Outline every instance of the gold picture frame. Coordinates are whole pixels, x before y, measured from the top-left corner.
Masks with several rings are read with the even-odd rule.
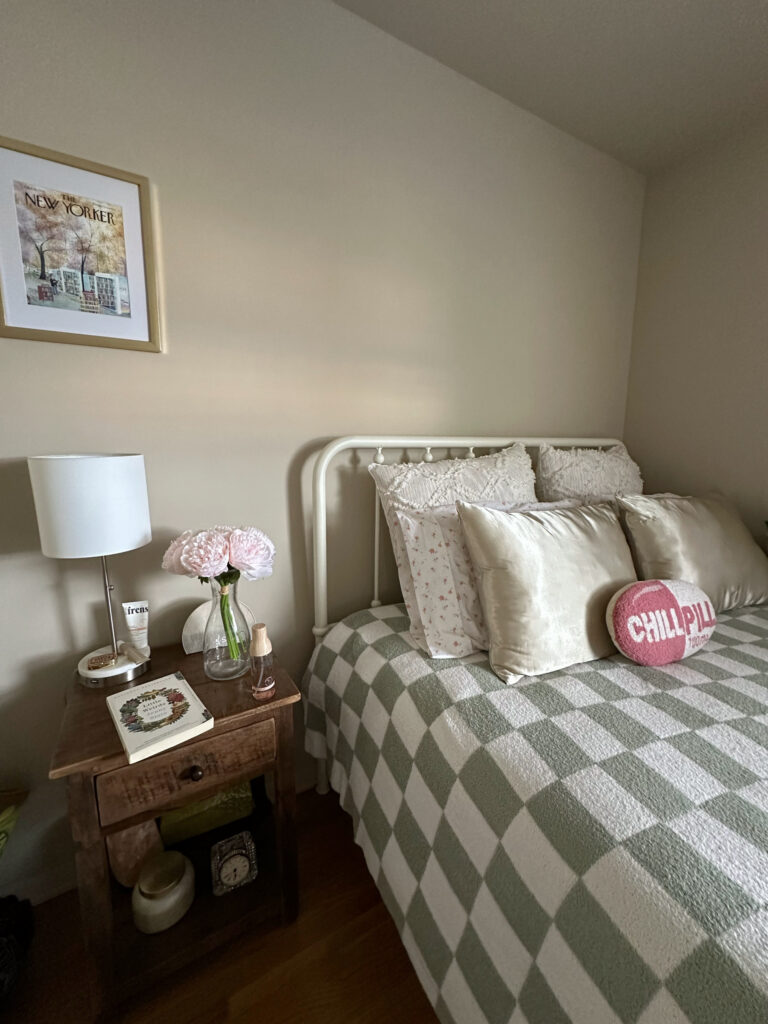
[[[0,136],[0,337],[157,352],[162,352],[149,181],[146,177],[23,142]]]

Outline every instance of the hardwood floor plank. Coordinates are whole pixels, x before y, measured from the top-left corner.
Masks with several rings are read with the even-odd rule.
[[[341,927],[330,930],[324,938],[298,952],[296,956],[280,963],[270,972],[241,987],[230,996],[228,1021],[240,1024],[253,1020],[256,1012],[263,1013],[274,1024],[299,1024],[303,1021],[329,1022],[346,1019],[358,1022],[392,1020],[392,987],[387,985],[385,1007],[370,998],[372,980],[397,977],[397,967],[402,966],[400,953],[389,940],[390,921],[383,906],[379,904]]]

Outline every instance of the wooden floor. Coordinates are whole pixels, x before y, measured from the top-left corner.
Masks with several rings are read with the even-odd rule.
[[[298,921],[287,927],[263,928],[223,948],[183,976],[169,980],[161,990],[144,997],[115,1016],[123,1024],[218,1024],[222,1022],[291,1024],[436,1024],[436,1017],[419,984],[393,924],[366,869],[361,850],[353,843],[351,820],[338,806],[337,797],[304,793],[298,797],[301,901]],[[2,1020],[30,1024],[87,1024],[91,1019],[83,983],[85,956],[79,933],[79,916],[76,893],[70,893],[35,908],[36,934],[25,971]]]

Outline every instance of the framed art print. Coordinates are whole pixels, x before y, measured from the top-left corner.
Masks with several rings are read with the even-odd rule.
[[[7,337],[160,352],[160,341],[148,179],[0,136],[0,335]]]

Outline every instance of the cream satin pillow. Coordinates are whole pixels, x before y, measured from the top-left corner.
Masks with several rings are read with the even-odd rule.
[[[502,679],[542,674],[616,653],[604,621],[608,602],[617,590],[636,579],[631,553],[615,512],[608,503],[547,511],[504,512],[458,502],[457,506],[479,583],[480,596],[489,632],[491,666]]]
[[[482,610],[476,577],[455,503],[430,510],[396,511],[405,543],[415,595],[424,631],[425,648],[432,657],[462,657],[478,650],[487,651],[489,647],[488,632]],[[497,503],[472,503],[507,511],[525,511],[577,506],[579,502],[573,500],[565,502],[501,505]]]
[[[695,584],[710,598],[717,612],[768,601],[768,559],[754,540],[735,509],[726,499],[716,496],[701,498],[666,495],[619,497],[618,502],[634,554],[640,579],[679,579]]]

